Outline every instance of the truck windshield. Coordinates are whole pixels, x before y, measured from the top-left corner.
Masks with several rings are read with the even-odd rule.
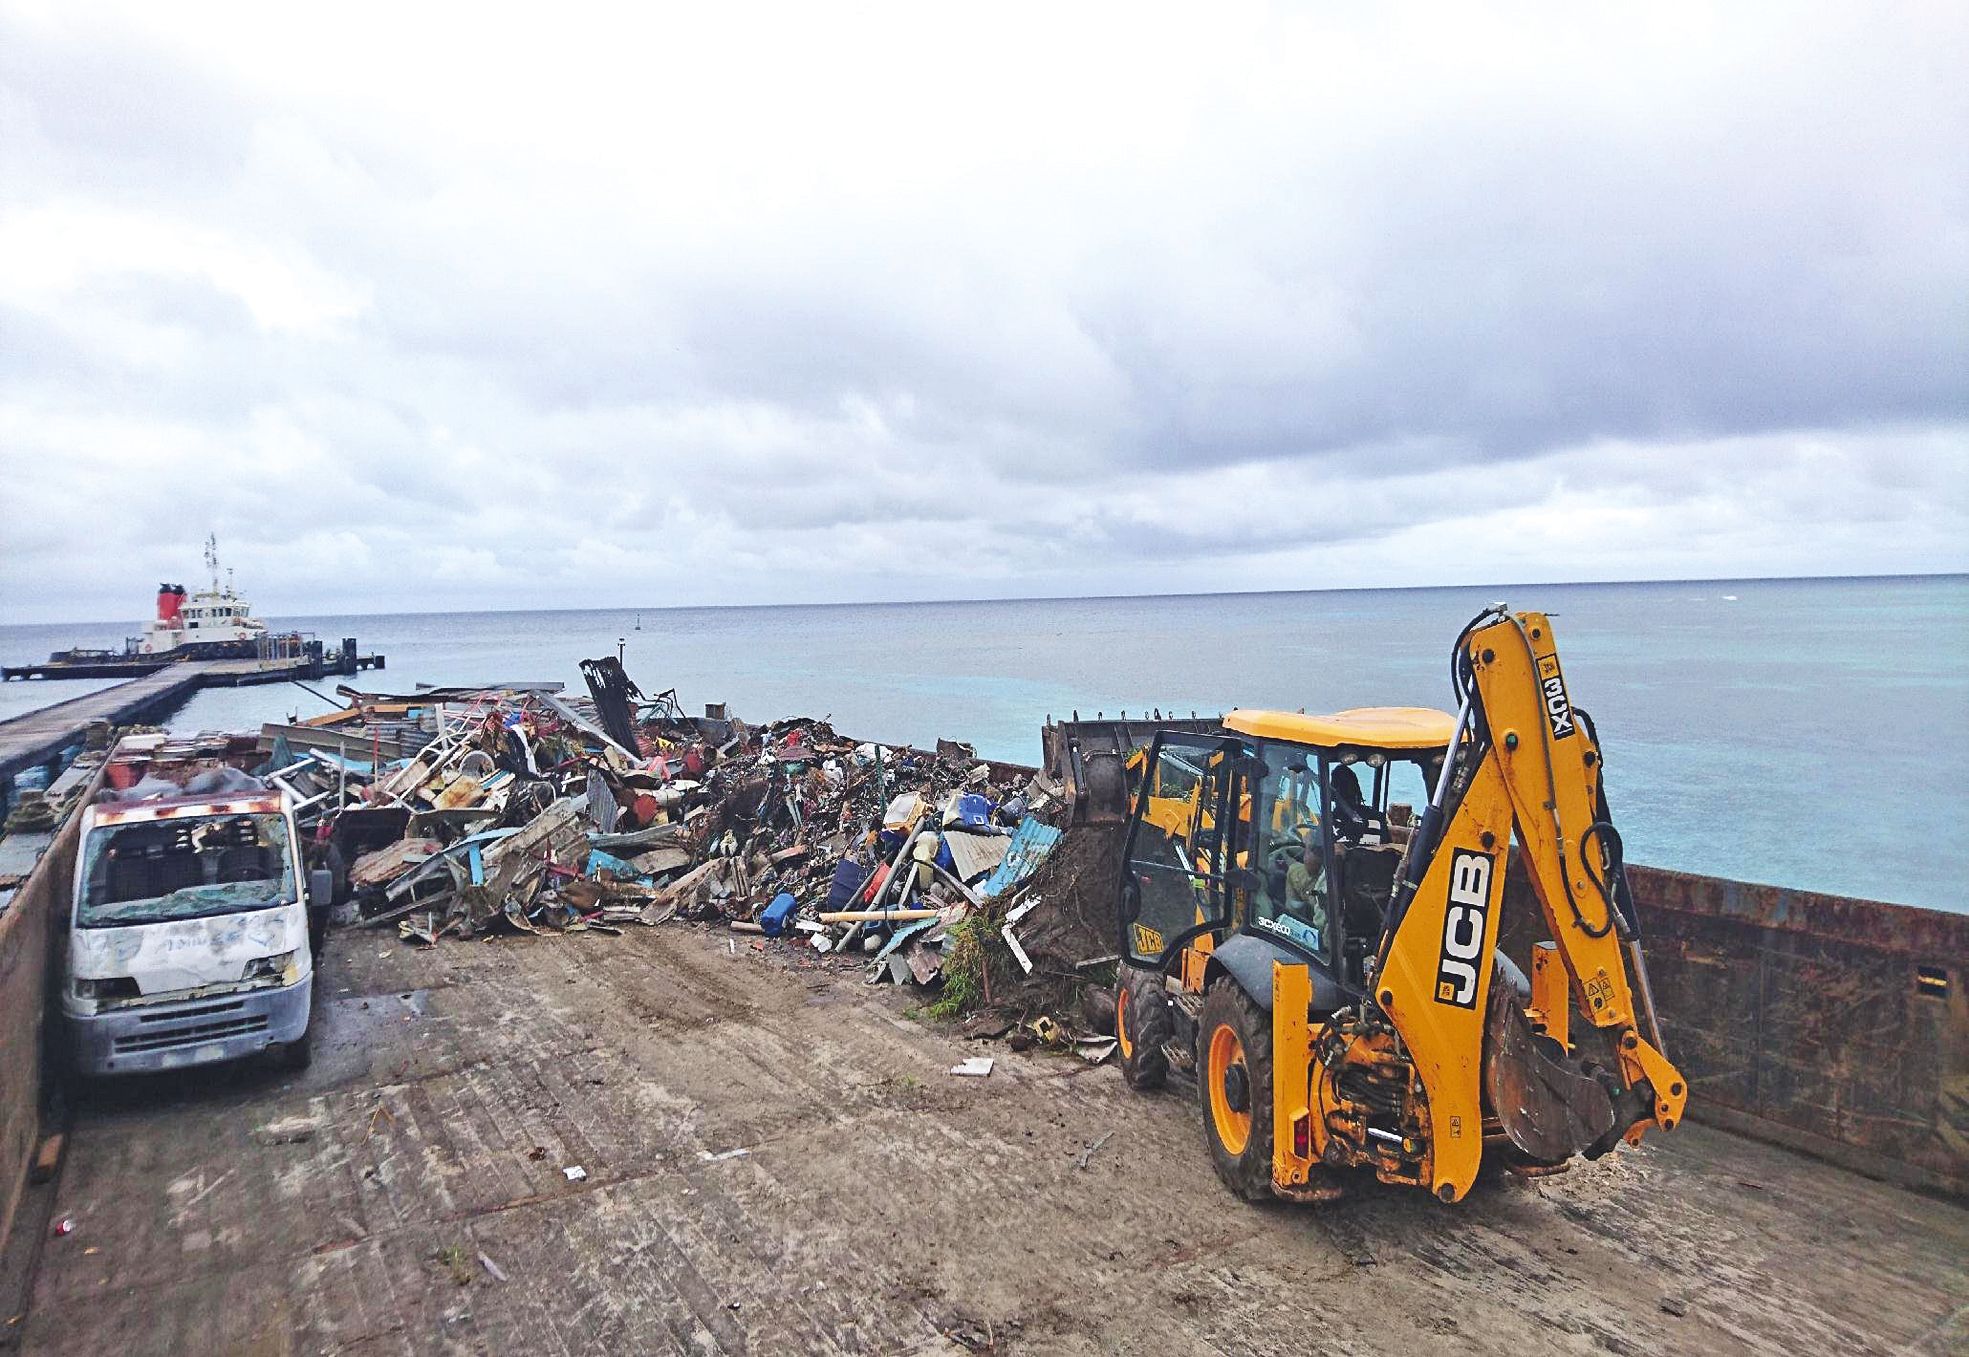
[[[287,826],[282,815],[265,813],[198,817],[107,826],[92,831],[87,838],[83,887],[75,921],[82,928],[112,927],[187,919],[266,908],[296,900]]]

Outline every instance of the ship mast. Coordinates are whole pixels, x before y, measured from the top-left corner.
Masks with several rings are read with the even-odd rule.
[[[216,595],[219,591],[218,560],[216,550],[216,535],[209,532],[205,546],[204,559],[211,578],[211,592]]]

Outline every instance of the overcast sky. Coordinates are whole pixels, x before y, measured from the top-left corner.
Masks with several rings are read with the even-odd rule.
[[[160,578],[195,582],[208,529],[262,613],[844,600],[1969,569],[1969,8],[1958,3],[1468,6],[1039,5],[535,6],[422,18],[411,5],[0,4],[0,622],[136,617]]]

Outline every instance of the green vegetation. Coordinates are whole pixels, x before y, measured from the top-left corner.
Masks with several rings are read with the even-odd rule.
[[[439,1251],[435,1260],[448,1271],[454,1283],[460,1286],[468,1285],[472,1281],[474,1276],[469,1259],[470,1255],[463,1245],[454,1243]]]
[[[926,1016],[942,1019],[960,1017],[991,999],[994,990],[1003,997],[1012,994],[1021,976],[1010,953],[998,937],[1003,917],[995,910],[966,917],[949,930],[954,945],[944,960],[941,995],[924,1009]]]

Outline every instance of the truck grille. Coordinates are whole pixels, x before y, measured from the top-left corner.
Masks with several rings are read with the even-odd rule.
[[[140,1018],[142,1024],[158,1024],[155,1028],[120,1037],[114,1041],[114,1052],[120,1056],[197,1044],[245,1035],[266,1030],[269,1021],[265,1014],[240,1015],[244,1000],[232,1000],[203,1005],[169,1014],[145,1015]]]

